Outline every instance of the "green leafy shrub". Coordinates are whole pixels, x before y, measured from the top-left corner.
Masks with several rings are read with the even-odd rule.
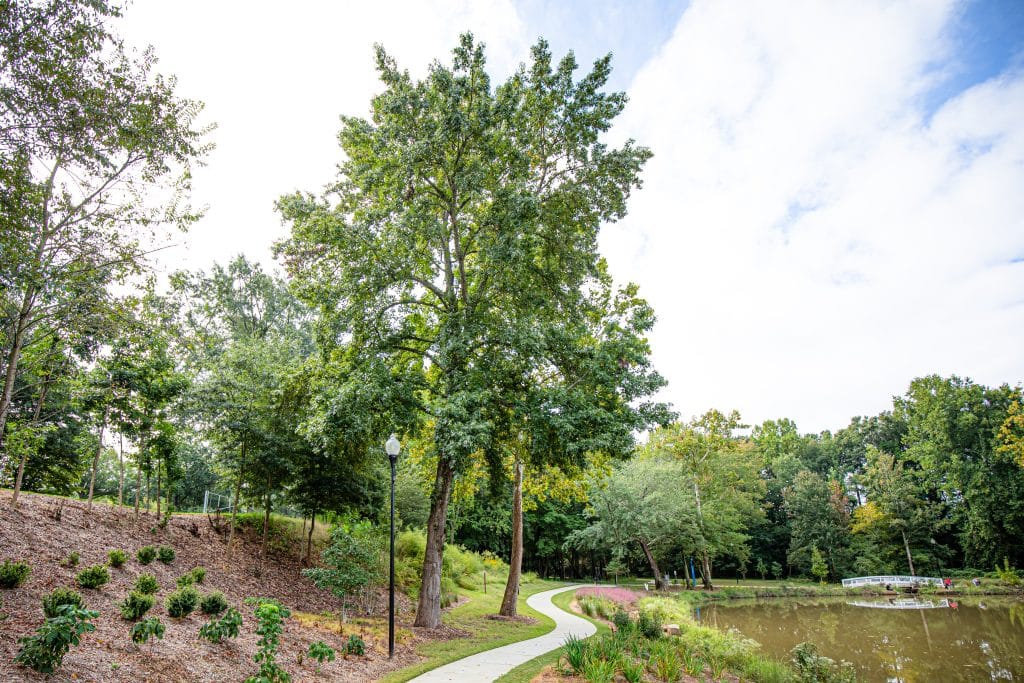
[[[130,632],[130,636],[132,641],[137,644],[142,644],[148,641],[152,637],[163,639],[165,632],[165,626],[160,622],[159,618],[153,617],[139,622],[134,625]]]
[[[351,634],[344,648],[344,654],[362,656],[365,654],[365,643],[361,637],[355,634]]]
[[[200,604],[200,608],[203,613],[210,615],[215,615],[219,614],[227,609],[229,605],[222,592],[216,591],[208,594],[203,597]]]
[[[635,626],[628,613],[621,609],[617,609],[612,616],[612,621],[618,632],[625,633],[631,632]]]
[[[169,564],[174,561],[176,555],[174,549],[169,546],[160,546],[157,551],[157,559],[164,564]]]
[[[617,662],[603,659],[591,658],[586,661],[582,672],[585,679],[588,683],[613,683],[617,669]]]
[[[155,599],[152,595],[133,591],[119,604],[120,613],[125,620],[138,620],[154,606]]]
[[[1010,565],[1008,557],[1004,557],[1003,567],[1001,569],[997,564],[995,567],[996,578],[1003,583],[1012,586],[1017,586],[1021,584],[1021,579],[1019,573]]]
[[[312,580],[318,587],[329,590],[341,601],[343,619],[350,600],[355,593],[381,577],[381,538],[369,524],[338,525],[331,531],[330,544],[322,553],[323,567],[303,570],[303,574]]]
[[[646,638],[651,639],[657,639],[661,637],[662,633],[662,625],[661,620],[658,615],[652,613],[649,611],[645,610],[640,612],[637,624],[638,631]]]
[[[19,587],[23,584],[31,572],[31,568],[26,562],[5,560],[0,567],[0,588],[7,589],[11,589]]]
[[[679,655],[673,644],[667,641],[662,641],[652,645],[650,653],[649,668],[660,681],[676,681],[681,677],[683,669]]]
[[[559,658],[559,665],[565,673],[578,674],[582,674],[586,663],[590,657],[590,643],[586,639],[580,638],[570,634],[563,645],[561,654]],[[562,667],[563,660],[566,666]]]
[[[144,546],[136,552],[136,557],[138,562],[143,565],[148,565],[156,558],[157,552],[153,546]]]
[[[625,658],[620,663],[620,670],[627,683],[642,683],[645,669],[642,664],[631,659]]]
[[[140,593],[150,595],[156,593],[159,589],[159,584],[156,578],[152,574],[144,573],[138,576],[134,586],[134,590]]]
[[[174,618],[182,618],[194,611],[200,601],[200,596],[197,590],[190,585],[170,593],[165,600],[165,606],[170,616]]]
[[[317,671],[319,672],[321,665],[326,661],[334,661],[336,658],[336,653],[332,648],[322,641],[317,641],[310,644],[307,654],[309,658],[317,661]]]
[[[110,575],[106,565],[92,565],[79,572],[76,576],[76,581],[81,588],[96,589],[110,581]]]
[[[191,573],[196,584],[201,584],[204,582],[206,571],[204,567],[199,566],[192,569],[190,573]]]
[[[276,661],[276,657],[283,621],[290,616],[290,611],[275,600],[260,598],[248,598],[246,604],[256,604],[255,615],[257,619],[256,633],[261,637],[258,643],[258,650],[253,660],[260,665],[259,675],[247,678],[245,683],[288,683],[290,676]]]
[[[108,563],[111,568],[121,568],[127,561],[128,557],[126,551],[119,549],[115,549],[108,552]]]
[[[68,568],[74,568],[78,566],[80,559],[80,554],[76,551],[72,551],[60,562],[60,566]]]
[[[802,683],[855,683],[856,677],[853,666],[846,662],[838,664],[831,659],[817,654],[816,646],[808,641],[797,645],[791,651],[791,661],[798,675],[798,680]]]
[[[234,608],[230,608],[224,616],[219,619],[214,619],[209,622],[200,628],[199,636],[213,643],[220,643],[223,638],[228,637],[234,638],[238,636],[242,620],[240,612]]]
[[[70,588],[64,587],[58,587],[42,598],[42,604],[44,613],[47,618],[52,618],[58,616],[58,608],[63,605],[73,605],[78,608],[82,609],[83,605],[82,596],[76,591]]]
[[[190,585],[201,583],[205,577],[205,569],[201,567],[197,567],[179,577],[176,582],[178,587],[181,588]]]
[[[21,664],[41,673],[53,673],[60,664],[72,645],[78,645],[82,634],[96,630],[90,620],[98,617],[99,612],[82,609],[72,604],[57,606],[57,616],[47,619],[34,635],[21,638],[19,642],[22,646],[14,660],[16,664]]]

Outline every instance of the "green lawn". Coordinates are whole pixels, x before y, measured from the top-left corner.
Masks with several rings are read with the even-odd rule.
[[[554,621],[526,606],[526,598],[533,594],[566,585],[562,582],[539,580],[521,586],[518,608],[520,615],[533,618],[537,622],[532,624],[491,619],[487,616],[497,614],[503,595],[503,585],[492,585],[486,595],[481,591],[461,589],[460,594],[469,599],[466,603],[445,612],[442,618],[444,624],[470,632],[470,637],[424,643],[417,648],[417,653],[428,659],[418,664],[395,672],[382,679],[381,683],[400,683],[444,664],[481,652],[542,635],[554,629]]]
[[[497,679],[497,683],[527,683],[540,673],[544,667],[556,664],[561,653],[561,647],[555,651],[543,654],[523,664]],[[575,596],[575,591],[567,591],[553,596],[552,603],[563,610],[571,612],[569,606]],[[598,635],[610,632],[608,625],[601,621],[589,618],[585,615],[578,615],[596,625]]]

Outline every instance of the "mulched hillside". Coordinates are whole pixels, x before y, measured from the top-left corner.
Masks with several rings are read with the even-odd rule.
[[[338,609],[338,600],[302,577],[296,555],[271,554],[258,577],[255,567],[259,539],[245,539],[229,560],[226,554],[226,536],[215,531],[203,516],[178,516],[164,530],[157,527],[155,517],[142,514],[137,522],[133,513],[97,503],[89,514],[84,502],[30,494],[20,497],[18,510],[10,508],[10,492],[0,493],[0,560],[25,560],[33,571],[21,588],[0,591],[0,680],[129,682],[240,681],[258,671],[253,659],[258,644],[252,607],[242,604],[246,596],[274,597],[293,610],[317,614]],[[80,646],[73,647],[56,673],[48,677],[11,663],[19,648],[18,638],[32,634],[44,620],[40,599],[58,585],[75,587],[74,575],[85,566],[106,563],[108,550],[121,548],[131,557],[124,567],[110,570],[111,582],[97,590],[79,589],[88,608],[100,611],[96,631],[85,635]],[[390,670],[412,664],[420,658],[411,650],[416,641],[433,635],[417,631],[397,648],[394,661],[388,662],[385,642],[367,636],[367,656],[344,658],[325,664],[318,677],[311,662],[298,663],[311,642],[321,640],[340,652],[348,636],[306,627],[293,618],[286,622],[277,659],[297,681],[372,681]],[[175,587],[175,579],[198,565],[207,568],[201,592],[220,590],[243,615],[242,634],[217,646],[197,637],[206,617],[198,611],[182,619],[170,619],[162,601]],[[157,616],[166,626],[166,638],[137,647],[127,637],[132,624],[119,617],[118,604],[126,596],[139,573],[153,573],[161,585],[156,604],[147,616]],[[176,558],[169,566],[157,561],[143,567],[135,560],[135,550],[146,545],[169,545],[176,551]],[[78,568],[66,568],[59,565],[73,550],[81,554]],[[412,609],[402,595],[399,624],[412,620]]]

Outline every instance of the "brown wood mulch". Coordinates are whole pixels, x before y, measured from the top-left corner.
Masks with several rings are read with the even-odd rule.
[[[33,570],[21,588],[0,591],[0,681],[91,681],[107,683],[167,683],[183,681],[241,681],[259,670],[253,659],[258,647],[252,607],[243,603],[248,596],[274,597],[293,610],[312,613],[337,612],[338,600],[303,577],[297,554],[270,554],[262,570],[257,573],[258,539],[244,539],[229,559],[226,552],[226,536],[214,530],[203,516],[174,516],[167,528],[160,529],[154,516],[142,514],[137,522],[133,512],[95,503],[90,513],[85,502],[23,493],[17,509],[10,508],[10,491],[0,493],[0,560],[24,560]],[[340,653],[351,632],[359,634],[359,628],[351,625],[344,634],[305,626],[293,618],[286,621],[277,659],[297,683],[308,681],[373,681],[390,672],[422,660],[413,650],[420,641],[460,637],[458,630],[445,628],[430,630],[411,628],[415,607],[405,595],[397,595],[398,627],[407,635],[396,645],[395,659],[388,661],[385,620],[382,637],[363,633],[368,652],[362,657],[341,657],[324,665],[317,675],[315,664],[302,656],[312,641],[322,640]],[[100,611],[95,631],[84,636],[80,645],[72,648],[55,674],[47,676],[13,664],[21,636],[31,635],[44,620],[40,599],[57,586],[72,586],[82,594],[87,607]],[[182,619],[170,619],[162,601],[175,587],[176,578],[198,565],[207,568],[201,592],[219,590],[244,616],[240,637],[215,645],[197,637],[206,617],[198,611]],[[125,598],[139,573],[153,573],[161,585],[154,608],[146,616],[157,616],[166,626],[165,638],[136,647],[128,636],[132,623],[121,619],[117,604]],[[108,550],[120,548],[127,552],[130,560],[120,569],[111,569],[111,582],[95,590],[75,588],[74,575],[86,566],[106,563]],[[169,566],[157,561],[142,567],[135,558],[136,549],[146,545],[174,547],[176,558]],[[81,554],[76,569],[59,565],[73,550]],[[386,619],[387,599],[381,594],[375,617]]]

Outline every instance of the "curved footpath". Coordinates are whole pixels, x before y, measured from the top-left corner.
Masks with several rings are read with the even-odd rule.
[[[516,667],[550,651],[560,648],[568,636],[587,637],[596,633],[596,627],[588,621],[554,606],[551,599],[555,594],[584,587],[581,585],[572,585],[534,594],[527,599],[527,605],[554,620],[556,624],[555,629],[541,636],[479,653],[447,664],[412,679],[409,683],[489,683]]]

